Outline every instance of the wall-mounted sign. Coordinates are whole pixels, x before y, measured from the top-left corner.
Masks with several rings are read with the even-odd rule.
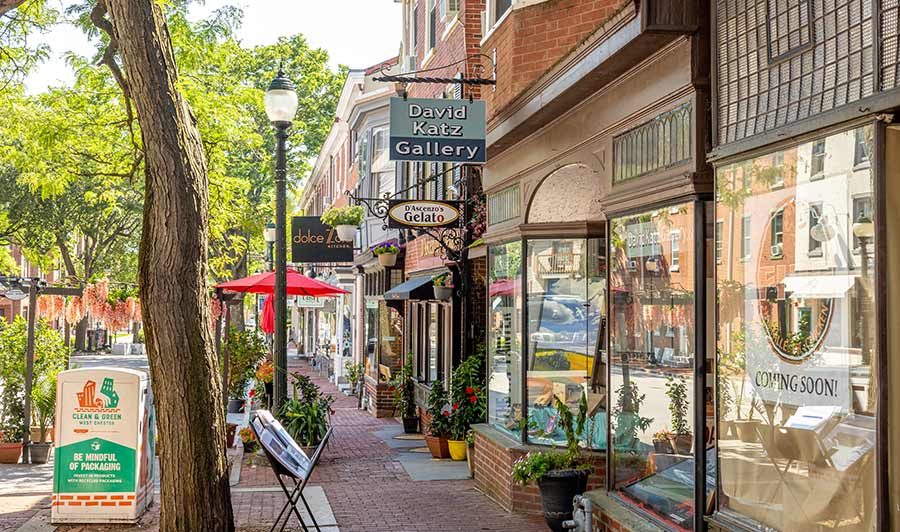
[[[293,297],[293,305],[299,308],[325,308],[325,299],[309,296],[298,295]]]
[[[388,218],[388,227],[406,229],[454,227],[458,226],[461,218],[461,202],[414,200],[396,200],[389,203]]]
[[[476,101],[443,99],[392,98],[390,106],[390,160],[395,161],[418,161],[476,163],[486,163],[485,137],[486,133],[486,110],[484,101]]]
[[[331,227],[321,223],[320,218],[316,216],[291,217],[291,238],[292,262],[297,263],[313,262],[318,263],[349,263],[353,261],[353,242],[338,239],[336,231]]]

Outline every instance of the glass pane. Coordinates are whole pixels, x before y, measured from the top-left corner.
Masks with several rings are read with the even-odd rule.
[[[488,408],[489,422],[496,427],[517,435],[522,414],[521,391],[521,338],[522,302],[521,287],[522,247],[521,242],[513,242],[489,248],[488,327],[488,347],[489,381]]]
[[[587,394],[588,420],[583,434],[579,435],[584,445],[599,449],[606,449],[605,367],[600,339],[604,333],[605,266],[601,261],[602,245],[600,239],[558,239],[554,240],[531,240],[527,242],[528,360],[527,374],[528,436],[532,443],[565,444],[567,438],[562,428],[557,425],[558,414],[555,398],[562,400],[573,413],[577,413],[582,394]]]
[[[430,304],[429,307],[427,339],[429,343],[428,356],[428,369],[429,367],[428,381],[431,382],[438,380],[439,372],[438,367],[440,360],[440,337],[439,326],[440,310],[438,304]]]
[[[378,305],[377,301],[371,300],[367,300],[365,314],[365,336],[366,340],[365,349],[366,371],[369,376],[377,379],[378,371],[378,366],[376,357],[378,345]]]
[[[717,349],[720,483],[718,500],[721,511],[739,514],[772,529],[866,531],[875,529],[875,395],[874,246],[870,221],[858,219],[873,199],[873,177],[868,166],[859,167],[858,141],[863,138],[870,153],[873,130],[869,125],[752,160],[752,186],[737,192],[726,167],[718,170],[718,218],[725,220],[725,259],[717,274],[720,319]],[[745,262],[737,256],[735,223],[749,219],[750,242]],[[783,189],[772,190],[768,182],[771,171],[767,163],[773,159],[783,162]]]
[[[689,203],[612,220],[610,254],[611,318],[611,423],[614,487],[623,498],[658,516],[663,521],[679,530],[692,530],[694,507],[694,465],[692,446],[694,428],[693,371],[695,352],[694,300],[694,207]],[[677,234],[679,269],[672,269],[672,233]]]
[[[402,317],[396,309],[389,307],[383,302],[379,302],[380,328],[380,342],[381,348],[379,356],[381,365],[386,367],[392,375],[398,371],[401,363],[402,335]]]

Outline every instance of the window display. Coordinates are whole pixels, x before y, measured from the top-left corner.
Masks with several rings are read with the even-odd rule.
[[[520,422],[522,418],[521,374],[521,320],[523,309],[521,286],[522,256],[522,243],[518,241],[491,247],[489,251],[488,308],[488,370],[489,374],[488,413],[489,423],[519,438]]]
[[[873,174],[870,164],[873,128],[868,125],[717,170],[717,218],[723,220],[724,258],[717,274],[719,307],[717,380],[718,384],[719,510],[730,517],[754,521],[750,526],[796,531],[836,529],[847,531],[875,530],[875,401],[876,394],[873,196]],[[771,160],[781,161],[781,171],[773,171]],[[780,187],[771,186],[777,172]]]
[[[527,386],[528,440],[533,443],[566,444],[565,432],[557,423],[558,413],[554,406],[556,397],[566,403],[572,411],[578,411],[581,394],[586,394],[588,405],[588,419],[581,438],[585,446],[597,449],[606,449],[606,410],[604,402],[606,390],[606,370],[601,339],[605,334],[604,306],[605,302],[605,265],[601,258],[602,248],[601,239],[536,239],[527,241]]]
[[[622,498],[655,515],[668,526],[678,530],[692,530],[694,509],[694,455],[693,442],[695,410],[693,372],[695,353],[694,305],[695,300],[694,253],[694,208],[692,202],[610,220],[610,316],[611,386],[610,423],[613,487]]]

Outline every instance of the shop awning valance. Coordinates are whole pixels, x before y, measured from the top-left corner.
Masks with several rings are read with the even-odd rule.
[[[389,290],[384,293],[384,300],[389,301],[418,300],[426,300],[434,298],[433,285],[431,277],[420,277],[413,278]]]
[[[798,276],[786,276],[783,281],[785,292],[791,293],[793,299],[805,298],[811,299],[843,298],[848,290],[854,285],[855,276],[849,275],[832,275]]]

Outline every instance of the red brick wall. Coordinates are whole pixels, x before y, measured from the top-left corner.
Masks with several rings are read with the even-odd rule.
[[[366,376],[365,381],[366,392],[368,400],[367,403],[367,410],[377,418],[390,417],[394,417],[393,395],[391,387],[384,383],[378,383],[370,377]]]
[[[496,49],[497,59],[497,90],[484,89],[484,98],[487,102],[489,120],[529,88],[543,75],[621,9],[630,0],[552,0],[514,11],[496,28],[481,48],[481,52],[490,57]]]
[[[526,486],[514,482],[512,475],[513,464],[525,455],[528,450],[545,448],[519,446],[510,448],[486,436],[482,432],[476,431],[473,457],[476,487],[504,509],[516,513],[541,514],[541,499],[538,487],[533,483]],[[605,472],[605,453],[591,453],[588,457],[589,461],[595,465],[588,482],[588,489],[598,489],[603,487]]]

